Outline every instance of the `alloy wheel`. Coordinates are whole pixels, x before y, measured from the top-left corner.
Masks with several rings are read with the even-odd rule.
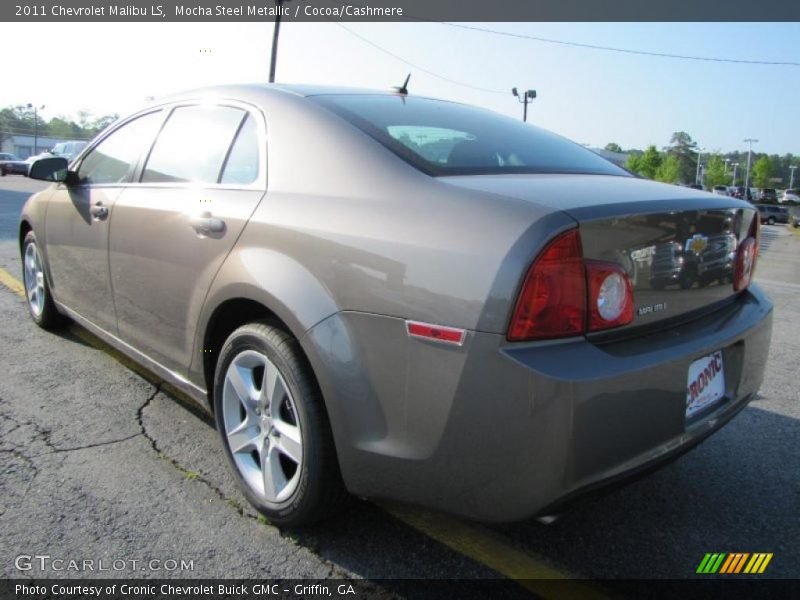
[[[226,371],[222,394],[222,403],[225,438],[236,466],[246,483],[257,496],[271,503],[285,502],[296,491],[301,475],[303,459],[303,439],[295,402],[287,385],[277,366],[262,353],[252,350],[244,350],[235,356]]]
[[[32,314],[37,318],[41,315],[44,309],[45,297],[44,275],[41,258],[35,243],[29,243],[25,249],[24,260],[24,280],[26,295]]]

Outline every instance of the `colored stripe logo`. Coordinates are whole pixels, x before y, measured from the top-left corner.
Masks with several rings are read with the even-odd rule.
[[[773,556],[773,553],[706,553],[700,564],[697,568],[696,573],[701,574],[738,574],[742,573],[749,574],[757,574],[764,573]]]

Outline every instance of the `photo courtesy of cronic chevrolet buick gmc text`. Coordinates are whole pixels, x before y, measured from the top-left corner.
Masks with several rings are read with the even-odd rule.
[[[771,333],[773,304],[751,280],[758,253],[759,221],[754,206],[733,198],[639,179],[579,145],[531,125],[471,106],[397,93],[303,86],[247,85],[206,89],[168,98],[110,126],[69,164],[59,156],[35,161],[28,175],[54,183],[29,199],[22,211],[19,233],[29,311],[35,322],[49,329],[68,316],[194,398],[213,413],[232,472],[250,502],[277,524],[305,524],[334,513],[353,495],[415,503],[487,521],[507,521],[554,513],[585,492],[664,464],[723,426],[753,399],[762,381]]]

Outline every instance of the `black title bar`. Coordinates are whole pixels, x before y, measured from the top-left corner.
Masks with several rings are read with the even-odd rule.
[[[222,22],[273,21],[280,10],[281,20],[289,22],[340,21],[346,22],[373,21],[412,22],[417,21],[455,21],[459,22],[498,21],[514,22],[559,21],[591,22],[610,21],[633,22],[654,21],[677,22],[800,21],[800,3],[796,0],[681,0],[660,1],[649,0],[284,0],[279,3],[274,0],[133,0],[129,1],[105,0],[3,0],[0,4],[0,21],[37,22],[143,22],[163,21],[184,22]]]

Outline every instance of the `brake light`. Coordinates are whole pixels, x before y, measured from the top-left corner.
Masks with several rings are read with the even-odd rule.
[[[577,229],[572,229],[558,236],[543,249],[528,271],[515,308],[507,336],[510,341],[516,341],[553,338],[582,334],[585,328],[586,298],[585,276],[580,237]]]
[[[633,318],[633,294],[631,282],[626,272],[621,266],[614,263],[595,261],[586,261],[587,278],[589,285],[589,302],[588,331],[595,331],[624,325],[631,322]]]
[[[527,273],[513,313],[507,336],[510,341],[526,341],[557,338],[584,334],[588,331],[596,331],[625,325],[633,320],[633,296],[632,285],[624,268],[617,264],[583,259],[579,229],[572,229],[558,236],[543,249]]]
[[[753,218],[748,237],[740,243],[736,255],[733,284],[735,291],[740,291],[746,289],[752,280],[758,256],[759,249],[760,227],[760,217],[756,214]]]

